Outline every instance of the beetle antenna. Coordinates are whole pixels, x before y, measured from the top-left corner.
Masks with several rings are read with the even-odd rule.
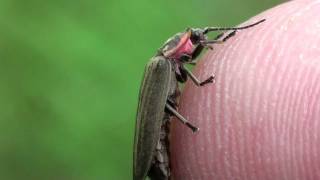
[[[240,30],[249,28],[259,24],[265,21],[267,19],[263,19],[257,22],[246,26],[238,27],[208,27],[204,29],[203,34],[207,34],[209,32],[214,31],[218,31],[233,30]]]

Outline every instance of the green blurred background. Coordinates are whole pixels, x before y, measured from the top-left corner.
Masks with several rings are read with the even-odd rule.
[[[30,179],[35,180],[124,180],[131,179],[132,165],[132,152],[135,118],[139,87],[145,64],[168,37],[188,27],[223,26],[233,26],[266,9],[280,3],[280,0],[218,0],[214,1],[204,0],[153,1],[147,0],[134,1],[98,0],[85,1],[63,0],[0,0],[0,157],[0,180]]]

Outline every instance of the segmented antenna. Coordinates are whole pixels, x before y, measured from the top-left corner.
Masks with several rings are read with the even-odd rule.
[[[209,32],[214,31],[219,31],[234,30],[240,30],[249,28],[259,24],[265,21],[267,19],[263,19],[257,22],[246,26],[238,27],[209,27],[205,28],[203,33],[206,34]]]

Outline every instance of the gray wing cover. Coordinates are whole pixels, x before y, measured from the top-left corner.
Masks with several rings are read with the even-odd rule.
[[[140,89],[139,101],[136,119],[136,124],[134,144],[133,180],[140,180],[145,179],[151,164],[157,143],[158,142],[161,128],[161,121],[163,120],[164,116],[165,105],[170,87],[169,88],[172,75],[172,69],[170,61],[161,56],[153,57],[146,67],[142,83]]]

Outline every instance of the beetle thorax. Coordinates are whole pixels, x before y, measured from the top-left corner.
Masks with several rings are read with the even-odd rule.
[[[194,49],[194,45],[190,39],[191,33],[192,32],[188,31],[186,32],[177,34],[171,38],[169,38],[160,50],[162,55],[166,57],[167,58],[174,59],[178,59],[184,54],[191,55]]]

